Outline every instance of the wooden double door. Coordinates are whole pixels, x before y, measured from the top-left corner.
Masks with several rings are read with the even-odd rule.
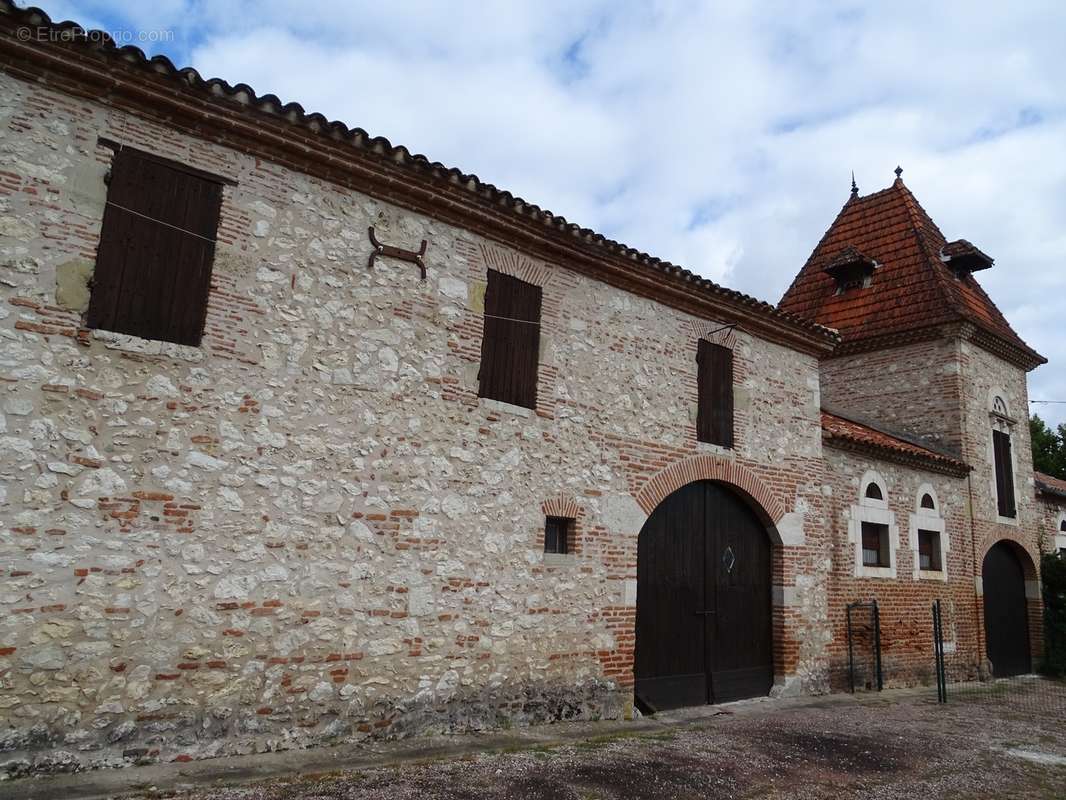
[[[983,599],[987,653],[994,677],[1005,677],[1032,672],[1027,602],[1023,567],[1011,544],[1001,541],[991,547],[985,557],[982,570]]]
[[[653,711],[767,695],[773,683],[771,575],[771,545],[764,526],[744,502],[725,486],[709,482],[693,482],[674,492],[657,507],[645,524],[638,539],[635,692],[637,704]]]

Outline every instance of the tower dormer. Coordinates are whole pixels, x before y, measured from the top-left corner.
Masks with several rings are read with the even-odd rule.
[[[959,452],[963,450],[964,347],[977,346],[1022,373],[1046,361],[1020,338],[974,277],[993,265],[993,259],[968,240],[948,241],[902,180],[898,167],[895,179],[888,188],[862,197],[856,186],[780,302],[779,308],[838,330],[843,341],[834,354],[822,362],[822,396],[829,405],[876,419],[896,429]]]

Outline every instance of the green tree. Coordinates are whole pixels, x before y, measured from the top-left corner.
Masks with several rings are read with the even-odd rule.
[[[1057,430],[1051,429],[1037,414],[1029,419],[1032,444],[1034,466],[1037,471],[1062,479],[1066,480],[1066,424],[1060,424]]]

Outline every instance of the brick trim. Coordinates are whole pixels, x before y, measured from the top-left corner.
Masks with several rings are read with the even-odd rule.
[[[979,550],[980,556],[975,572],[979,576],[983,578],[983,563],[990,549],[1001,541],[1007,541],[1013,545],[1013,550],[1021,563],[1026,581],[1034,581],[1039,579],[1036,565],[1039,561],[1039,555],[1031,549],[1031,544],[1025,541],[1027,537],[1025,531],[1010,531],[996,530],[983,541]]]
[[[549,283],[551,276],[551,269],[544,264],[529,258],[522,254],[513,250],[501,248],[483,242],[478,245],[477,255],[480,255],[481,271],[491,269],[537,286],[544,287]]]
[[[689,332],[693,339],[704,339],[712,343],[731,350],[735,349],[736,343],[736,328],[721,330],[722,326],[727,323],[716,322],[704,320],[689,321]]]
[[[708,480],[726,483],[740,490],[758,505],[770,523],[776,525],[786,513],[784,505],[756,473],[733,460],[711,455],[698,455],[671,464],[649,479],[634,497],[648,515],[670,494],[693,481]]]
[[[574,498],[566,495],[560,495],[543,501],[541,508],[544,515],[569,519],[577,519],[580,512],[580,507]]]

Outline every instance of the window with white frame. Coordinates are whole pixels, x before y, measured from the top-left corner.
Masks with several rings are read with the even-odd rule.
[[[894,514],[889,508],[887,486],[881,474],[871,470],[861,478],[857,502],[851,506],[849,518],[849,541],[854,547],[854,569],[856,577],[895,578],[899,533]]]
[[[915,511],[910,515],[909,536],[913,560],[913,577],[917,580],[926,579],[947,581],[948,572],[947,567],[950,542],[936,492],[930,484],[925,484],[918,489],[915,505]]]
[[[996,391],[992,396],[990,413],[991,429],[991,457],[994,474],[993,486],[995,491],[997,515],[1000,519],[1013,520],[1016,516],[1015,472],[1012,442],[1012,430],[1016,421],[1010,415],[1007,403],[1002,393]]]
[[[1066,512],[1060,512],[1059,522],[1055,539],[1056,547],[1060,555],[1066,556]]]

